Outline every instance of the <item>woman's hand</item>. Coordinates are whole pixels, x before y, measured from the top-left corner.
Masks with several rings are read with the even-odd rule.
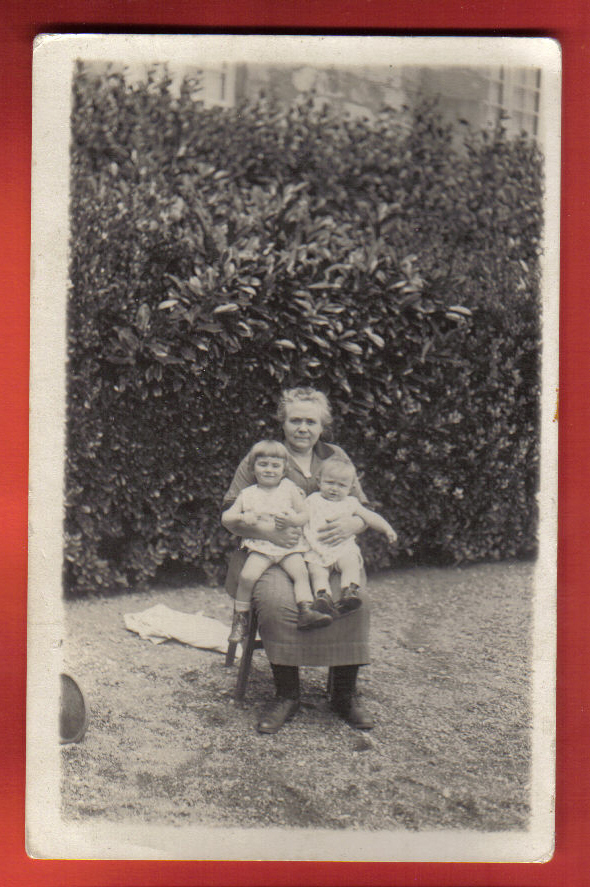
[[[319,541],[323,544],[330,545],[337,545],[362,531],[365,527],[365,522],[358,515],[341,516],[326,520],[325,526],[318,529],[317,533]]]
[[[288,515],[276,515],[274,520],[276,529],[282,530],[293,525]]]
[[[277,528],[264,535],[268,540],[281,547],[288,548],[294,547],[300,539],[300,531],[298,528],[288,526],[282,529]]]

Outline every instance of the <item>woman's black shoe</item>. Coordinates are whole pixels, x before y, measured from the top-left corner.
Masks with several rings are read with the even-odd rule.
[[[332,699],[332,707],[335,712],[355,729],[369,730],[374,727],[374,719],[366,709],[360,699],[355,694],[351,698],[345,699]]]
[[[299,699],[279,698],[270,707],[258,724],[258,732],[266,734],[272,734],[277,733],[286,721],[293,717],[299,709],[300,705]]]

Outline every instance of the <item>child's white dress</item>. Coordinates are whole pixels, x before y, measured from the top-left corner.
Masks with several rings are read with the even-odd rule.
[[[289,478],[283,478],[277,487],[273,488],[269,491],[256,485],[250,486],[241,491],[243,511],[252,511],[260,518],[267,520],[270,526],[275,529],[275,516],[293,515],[292,501],[294,492],[298,498],[302,498],[301,490]],[[241,546],[251,551],[267,555],[273,559],[285,557],[290,554],[304,552],[308,550],[308,545],[302,533],[296,545],[290,548],[279,546],[269,540],[244,538]]]
[[[316,563],[328,568],[332,568],[342,556],[352,555],[361,558],[361,553],[354,536],[347,539],[335,546],[322,543],[317,536],[317,530],[325,525],[326,520],[342,516],[352,516],[356,511],[358,500],[354,497],[348,496],[341,500],[334,501],[323,498],[320,492],[314,492],[307,497],[306,504],[309,515],[309,522],[304,529],[305,536],[311,549],[305,553],[305,560],[310,563]]]

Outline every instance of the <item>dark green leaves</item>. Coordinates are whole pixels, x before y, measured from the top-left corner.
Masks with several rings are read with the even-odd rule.
[[[232,111],[195,104],[185,88],[179,98],[140,84],[129,90],[121,76],[97,77],[80,68],[75,78],[72,123],[71,277],[69,347],[66,582],[77,591],[111,591],[151,578],[165,561],[177,560],[199,565],[209,576],[222,571],[233,541],[219,525],[219,504],[237,463],[256,438],[281,435],[273,418],[280,388],[304,383],[328,393],[336,416],[335,438],[356,460],[367,491],[399,531],[401,556],[442,561],[520,555],[534,549],[536,526],[540,251],[542,186],[540,157],[533,144],[496,134],[468,134],[462,146],[431,107],[380,114],[374,122],[346,120],[328,108],[320,113],[312,103],[283,107],[264,100]],[[368,533],[361,539],[370,566],[389,566],[392,554],[379,537]]]

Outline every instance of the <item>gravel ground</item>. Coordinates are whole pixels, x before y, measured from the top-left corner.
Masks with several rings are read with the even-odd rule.
[[[230,623],[230,603],[221,590],[202,587],[161,589],[109,598],[76,601],[66,604],[65,666],[83,686],[91,708],[89,729],[81,744],[62,746],[64,818],[80,822],[132,820],[168,824],[357,828],[380,830],[455,828],[491,831],[525,829],[529,813],[531,715],[530,688],[532,563],[501,563],[459,568],[415,568],[375,576],[368,582],[373,611],[372,640],[373,664],[361,670],[359,687],[378,724],[370,734],[357,732],[329,712],[325,690],[327,669],[302,669],[303,703],[300,713],[275,736],[260,736],[254,728],[261,710],[274,694],[265,653],[256,651],[245,705],[239,706],[232,700],[237,668],[225,669],[223,656],[170,642],[156,646],[125,630],[122,615],[160,603],[185,612],[198,611]]]

